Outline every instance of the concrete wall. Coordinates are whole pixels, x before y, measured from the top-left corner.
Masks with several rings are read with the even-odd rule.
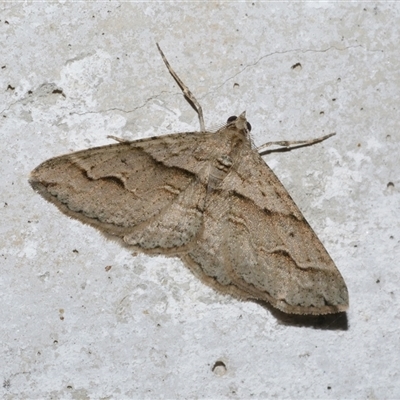
[[[400,360],[399,169],[400,131],[399,113],[400,73],[399,50],[400,6],[395,3],[365,3],[175,2],[82,2],[4,3],[0,13],[0,125],[1,149],[0,236],[1,394],[4,399],[39,398],[65,399],[344,398],[400,398]],[[322,144],[265,157],[319,236],[346,280],[350,295],[350,308],[347,315],[303,320],[287,317],[259,305],[220,295],[197,280],[179,260],[139,255],[132,257],[129,251],[103,238],[96,230],[69,219],[35,193],[28,184],[29,172],[45,159],[69,152],[110,143],[107,134],[130,139],[199,129],[196,116],[169,75],[157,51],[155,41],[161,45],[170,62],[204,107],[206,126],[213,128],[223,125],[228,117],[246,110],[255,143],[313,138],[335,131],[337,135]]]

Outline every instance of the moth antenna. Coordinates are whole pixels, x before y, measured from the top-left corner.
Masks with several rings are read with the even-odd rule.
[[[216,123],[214,124],[210,127],[208,127],[208,131],[214,133],[220,130],[225,128],[226,127],[232,122],[229,121],[227,121],[223,123]]]
[[[156,43],[157,47],[166,66],[168,70],[182,91],[185,98],[198,115],[199,119],[200,127],[201,132],[206,132],[205,127],[202,108],[192,93],[189,89],[178,76],[172,68],[161,49],[158,43]]]
[[[227,126],[227,123],[217,123],[210,126],[207,129],[208,132],[214,133]]]

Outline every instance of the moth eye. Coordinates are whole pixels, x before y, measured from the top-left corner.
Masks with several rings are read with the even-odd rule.
[[[250,132],[252,128],[250,123],[246,121],[248,131]]]
[[[227,123],[229,123],[235,121],[237,118],[237,116],[232,116],[227,119]]]

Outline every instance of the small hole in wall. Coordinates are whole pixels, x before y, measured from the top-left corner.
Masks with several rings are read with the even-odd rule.
[[[298,62],[293,65],[291,67],[292,70],[300,71],[302,68],[302,67],[301,63]]]
[[[212,369],[213,372],[218,376],[222,376],[226,374],[227,370],[226,365],[221,361],[216,361],[213,366]]]
[[[388,182],[387,184],[387,188],[390,189],[390,188],[394,188],[394,183],[392,182]]]

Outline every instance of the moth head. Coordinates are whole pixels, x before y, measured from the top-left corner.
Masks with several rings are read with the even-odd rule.
[[[244,111],[238,116],[232,116],[228,118],[226,127],[232,129],[236,129],[237,131],[241,133],[249,139],[250,139],[251,124],[247,121],[246,116],[246,112]]]

